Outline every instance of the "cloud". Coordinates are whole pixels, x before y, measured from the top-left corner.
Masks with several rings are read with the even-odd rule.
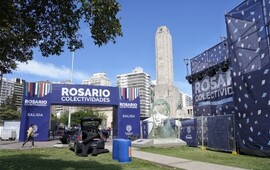
[[[52,79],[55,81],[61,81],[70,80],[71,76],[71,69],[63,65],[59,66],[49,63],[39,62],[35,60],[32,60],[28,62],[28,64],[23,63],[19,63],[16,72],[20,73],[33,75],[46,78],[47,79]],[[186,81],[185,82],[177,81],[179,82],[175,82],[176,87],[182,92],[187,94],[192,97],[192,88],[190,84]],[[73,74],[73,82],[81,83],[82,81],[83,80],[89,78],[89,75],[85,73],[78,71],[74,71]],[[155,83],[155,80],[152,81]]]
[[[63,66],[57,66],[50,63],[39,62],[35,60],[32,60],[28,62],[28,64],[23,63],[19,63],[18,65],[17,72],[39,76],[50,78],[61,81],[66,80],[70,80],[71,78],[71,70],[68,68],[62,65]],[[81,72],[75,71],[73,73],[73,81],[80,81],[87,78],[88,77],[87,74]]]

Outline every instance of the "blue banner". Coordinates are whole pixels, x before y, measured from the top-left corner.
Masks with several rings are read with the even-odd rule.
[[[94,105],[118,105],[119,103],[119,89],[116,87],[98,86],[76,85],[76,86],[69,84],[53,84],[52,93],[54,94],[52,99],[53,103],[53,104],[74,105],[85,105],[89,104]]]
[[[221,70],[217,70],[216,74],[211,76],[205,75],[203,79],[194,81],[193,84],[192,88],[193,92],[193,96],[194,114],[195,116],[199,116],[203,115],[207,116],[232,114],[234,109],[233,98],[233,89],[232,84],[231,71],[228,69],[225,73]]]
[[[118,128],[118,132],[117,137],[119,138],[123,138],[127,139],[130,136],[137,135],[135,136],[140,136],[140,110],[139,93],[138,88],[120,88],[120,102],[118,108],[118,127],[122,127],[123,128]]]
[[[39,141],[48,140],[49,135],[50,115],[50,109],[51,91],[52,85],[51,83],[37,82],[32,82],[30,83],[26,82],[24,86],[24,94],[22,106],[22,110],[20,128],[20,133],[19,140],[22,141],[26,140],[27,136],[27,131],[31,124],[34,124],[34,134],[35,140]]]
[[[187,120],[181,121],[181,136],[180,138],[186,142],[188,146],[197,146],[197,119],[189,119],[191,120]]]
[[[211,148],[214,148],[220,150],[227,151],[231,151],[235,148],[233,148],[234,144],[234,138],[233,127],[231,126],[233,123],[233,121],[232,116],[218,116],[214,117],[208,117],[207,120],[207,126],[208,136],[206,136],[204,137],[209,139],[208,140],[207,146]]]
[[[221,42],[209,49],[195,57],[191,60],[191,75],[187,77],[189,81],[192,85],[193,102],[194,110],[194,116],[199,116],[203,115],[208,116],[233,114],[234,107],[233,100],[233,96],[232,77],[230,69],[230,59],[228,55],[229,54],[227,38]]]

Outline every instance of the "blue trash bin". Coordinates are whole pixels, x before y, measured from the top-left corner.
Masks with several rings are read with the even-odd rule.
[[[118,159],[119,157],[118,161],[123,163],[127,163],[132,161],[131,148],[131,140],[127,140],[123,139],[125,140],[119,140],[119,146],[118,146],[119,152]]]
[[[114,160],[118,160],[119,158],[119,141],[124,139],[113,139],[113,143],[112,154],[112,159]]]

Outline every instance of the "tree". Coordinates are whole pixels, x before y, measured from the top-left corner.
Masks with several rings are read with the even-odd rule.
[[[80,124],[81,118],[86,117],[94,117],[101,118],[104,122],[107,118],[107,117],[103,112],[95,111],[91,109],[84,109],[86,110],[82,110],[72,113],[71,117],[72,115],[71,124],[72,126]],[[60,119],[60,123],[62,123],[66,125],[68,124],[68,112],[67,112],[63,114]]]
[[[117,36],[122,36],[122,31],[119,18],[116,17],[120,9],[119,3],[114,0],[4,0],[0,2],[0,9],[1,13],[0,18],[0,54],[1,58],[0,63],[0,70],[4,73],[10,73],[17,68],[17,62],[26,62],[32,60],[33,48],[39,48],[44,57],[48,57],[51,55],[59,55],[63,52],[63,48],[66,44],[70,51],[74,51],[83,47],[81,36],[78,32],[80,28],[80,21],[83,20],[89,26],[94,43],[99,46],[106,44],[111,41],[115,44]]]
[[[17,95],[15,94],[13,94],[12,97],[5,98],[7,99],[5,101],[2,105],[2,106],[7,107],[15,111],[17,111],[16,101]]]
[[[17,111],[11,109],[7,107],[2,107],[1,105],[0,110],[0,120],[19,120],[20,118],[20,113]]]
[[[15,100],[16,96],[14,94],[12,98],[7,98],[5,102],[6,103],[3,103],[0,107],[0,120],[18,120],[20,117],[20,112],[17,111],[17,108],[15,104]]]

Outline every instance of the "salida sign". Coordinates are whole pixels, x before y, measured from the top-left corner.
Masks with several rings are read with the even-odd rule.
[[[127,138],[129,134],[140,134],[140,111],[139,102],[140,102],[138,93],[132,93],[136,90],[129,90],[127,87],[120,90],[126,93],[121,93],[118,87],[97,86],[62,84],[53,84],[46,82],[26,82],[24,88],[24,93],[20,129],[20,141],[26,140],[26,132],[30,124],[35,124],[37,128],[35,135],[36,136],[35,140],[41,141],[49,139],[50,111],[51,105],[73,105],[82,106],[86,105],[103,106],[112,106],[117,108],[113,116],[119,117],[114,123],[114,125],[118,130],[115,137]]]

